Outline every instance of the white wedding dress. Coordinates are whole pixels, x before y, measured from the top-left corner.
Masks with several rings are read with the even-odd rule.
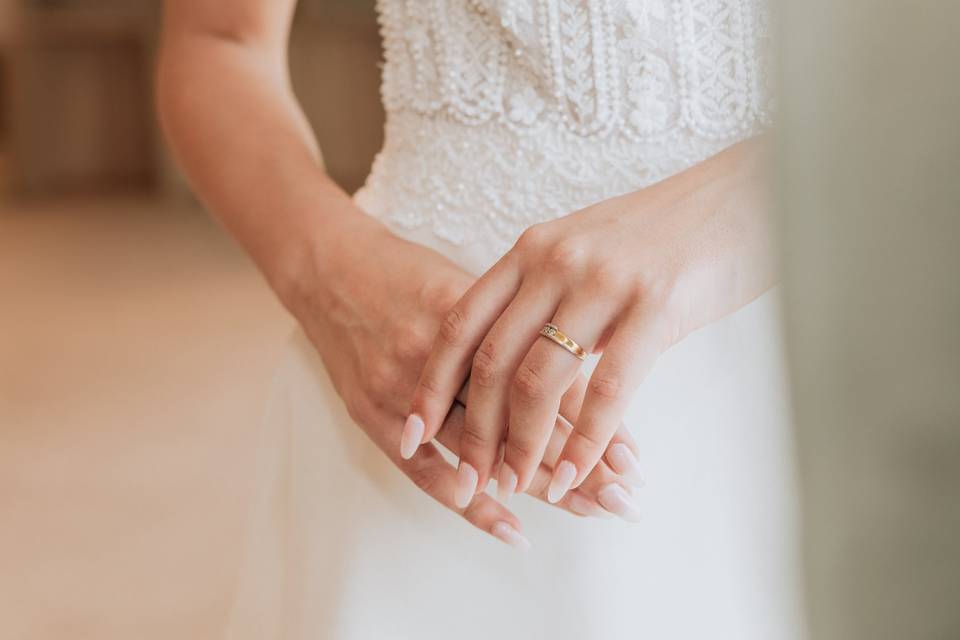
[[[774,299],[770,293],[737,313],[689,337],[663,356],[630,405],[626,420],[638,442],[648,485],[637,493],[643,522],[577,518],[524,496],[511,502],[534,548],[522,554],[465,523],[417,490],[350,421],[318,358],[302,335],[294,336],[276,379],[271,408],[264,427],[257,501],[228,637],[336,640],[440,639],[791,640],[800,637],[794,582],[791,451]],[[388,115],[385,144],[356,203],[406,238],[430,245],[477,274],[488,268],[524,228],[669,176],[768,126],[767,15],[756,0],[380,0],[379,7],[385,50],[383,97]]]

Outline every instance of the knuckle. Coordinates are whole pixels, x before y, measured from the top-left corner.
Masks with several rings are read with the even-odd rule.
[[[421,297],[424,307],[434,312],[445,312],[457,303],[468,288],[466,283],[446,278],[440,278],[426,282],[421,292]]]
[[[466,323],[466,317],[464,311],[457,306],[453,306],[446,314],[440,326],[438,335],[441,341],[450,346],[457,346],[462,341]]]
[[[524,363],[519,368],[514,377],[512,385],[512,391],[514,398],[521,402],[528,403],[534,403],[543,400],[547,394],[547,387],[540,373],[528,364]]]
[[[546,243],[549,232],[546,226],[542,224],[534,224],[523,231],[515,244],[515,248],[525,251],[538,250],[542,248]]]
[[[588,279],[591,290],[607,293],[617,293],[629,289],[629,282],[628,277],[624,270],[606,261],[598,261],[590,266],[589,271]]]
[[[659,309],[668,308],[676,290],[671,281],[656,271],[646,270],[635,276],[631,282],[631,288],[635,302],[649,308]]]
[[[613,400],[619,397],[623,389],[622,377],[618,375],[609,373],[596,375],[592,377],[589,383],[589,391],[595,395],[608,400]]]
[[[475,452],[484,450],[492,445],[492,441],[490,434],[472,420],[466,420],[463,425],[460,436],[461,444],[461,457],[467,452]]]
[[[565,238],[557,242],[553,243],[548,252],[546,258],[546,263],[552,270],[565,272],[578,271],[583,268],[588,257],[588,253],[585,246],[576,238]]]
[[[420,489],[426,493],[433,495],[439,485],[441,477],[439,469],[434,465],[423,465],[411,469],[408,474],[413,483]]]
[[[418,329],[406,329],[399,332],[395,345],[395,352],[398,359],[404,362],[420,362],[424,360],[429,353],[431,346],[431,337],[425,332]]]
[[[492,341],[486,340],[474,355],[471,374],[471,381],[480,387],[487,388],[493,387],[497,384],[499,377],[498,366],[494,358],[495,348]]]
[[[397,369],[384,363],[374,365],[368,374],[366,382],[364,386],[367,390],[377,397],[385,396],[393,393],[396,388],[399,381],[399,377]]]
[[[506,443],[505,448],[505,458],[511,461],[511,463],[516,463],[531,460],[535,455],[535,444],[524,439],[514,438],[509,438]],[[516,468],[515,464],[510,465],[519,473],[519,469]]]

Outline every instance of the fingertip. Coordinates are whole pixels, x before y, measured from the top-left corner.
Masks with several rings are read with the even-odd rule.
[[[616,483],[611,483],[601,489],[598,493],[598,500],[604,509],[628,522],[639,522],[641,519],[641,514],[632,497],[623,487]]]
[[[473,466],[466,462],[461,461],[457,472],[456,485],[454,493],[454,502],[457,508],[463,509],[468,506],[476,494],[478,483],[478,474],[476,470]]]
[[[490,528],[490,533],[502,542],[508,545],[523,551],[528,551],[531,547],[530,541],[515,527],[511,524],[505,521],[498,521]]]
[[[575,429],[567,440],[561,454],[560,459],[570,460],[578,471],[572,482],[570,488],[575,489],[580,487],[593,470],[609,451],[609,440],[606,445],[601,445],[598,440],[588,437]]]
[[[548,489],[547,498],[548,502],[554,504],[561,500],[571,488],[577,476],[577,468],[570,460],[564,460],[556,467]]]
[[[643,486],[645,482],[639,463],[630,447],[624,443],[614,443],[608,450],[606,457],[612,469],[631,485],[638,487]]]
[[[573,491],[568,494],[567,504],[571,511],[578,515],[585,517],[594,517],[606,519],[613,516],[607,511],[597,502],[576,491]]]
[[[423,440],[425,429],[425,424],[422,418],[416,414],[411,414],[406,420],[402,431],[400,445],[400,454],[403,459],[408,460],[413,457]]]
[[[518,476],[507,463],[502,464],[498,475],[497,484],[497,488],[498,498],[503,504],[507,504],[512,496],[517,492]]]
[[[517,474],[518,478],[514,494],[518,494],[527,493],[530,489],[534,482],[535,470],[533,472],[527,473],[522,470],[519,470],[515,472]]]
[[[636,457],[640,452],[639,447],[632,433],[623,422],[620,422],[613,439],[614,441],[624,443]]]

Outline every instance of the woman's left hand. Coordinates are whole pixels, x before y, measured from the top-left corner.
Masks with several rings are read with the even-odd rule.
[[[539,333],[550,322],[588,352],[603,354],[589,381],[584,403],[554,471],[548,498],[554,502],[583,481],[605,453],[612,468],[623,469],[628,448],[617,446],[617,432],[631,396],[661,353],[690,332],[747,304],[774,284],[760,179],[759,142],[748,140],[684,172],[644,190],[599,203],[563,218],[530,227],[507,254],[475,283],[448,314],[417,386],[408,422],[423,420],[426,427],[422,442],[428,442],[439,429],[457,393],[469,375],[470,388],[460,445],[459,485],[458,492],[473,495],[484,487],[493,474],[501,441],[506,441],[497,484],[524,491],[543,457],[563,395],[578,376],[582,362],[576,355]]]

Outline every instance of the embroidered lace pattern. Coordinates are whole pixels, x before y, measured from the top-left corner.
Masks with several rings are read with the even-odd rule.
[[[382,91],[387,117],[384,146],[357,201],[372,214],[403,228],[428,227],[437,235],[455,244],[483,241],[505,250],[525,227],[650,184],[683,169],[768,126],[771,111],[766,49],[769,30],[762,0],[379,0],[378,6],[385,51]]]

